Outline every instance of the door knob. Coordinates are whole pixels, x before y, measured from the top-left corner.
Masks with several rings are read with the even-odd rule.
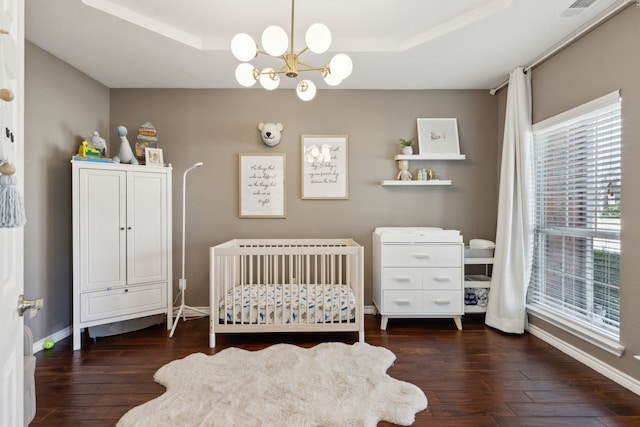
[[[33,300],[29,300],[25,299],[24,294],[19,296],[17,311],[18,309],[19,316],[23,316],[26,310],[30,310],[29,317],[31,318],[35,318],[39,310],[43,308],[43,298]]]

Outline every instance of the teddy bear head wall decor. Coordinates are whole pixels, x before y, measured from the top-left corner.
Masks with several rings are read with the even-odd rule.
[[[261,133],[261,137],[263,141],[267,146],[272,147],[276,146],[280,142],[281,138],[281,133],[283,130],[283,125],[280,123],[259,123],[258,128]]]

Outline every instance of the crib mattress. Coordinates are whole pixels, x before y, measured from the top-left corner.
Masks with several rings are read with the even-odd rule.
[[[282,284],[262,285],[238,285],[228,292],[225,299],[221,300],[219,306],[219,320],[234,323],[269,323],[282,324],[298,322],[309,323],[346,322],[355,319],[356,297],[349,285],[330,285]]]

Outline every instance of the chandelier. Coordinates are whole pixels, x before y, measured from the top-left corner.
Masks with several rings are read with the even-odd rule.
[[[233,55],[241,62],[235,70],[235,77],[240,84],[245,87],[252,87],[258,80],[264,89],[273,90],[279,86],[281,75],[291,78],[295,78],[297,82],[296,91],[299,98],[304,101],[312,100],[316,93],[316,86],[311,80],[299,78],[300,73],[312,71],[318,71],[329,86],[337,86],[352,73],[352,62],[348,55],[341,53],[334,55],[327,65],[318,67],[306,64],[300,60],[301,55],[308,50],[317,54],[321,54],[327,51],[331,43],[331,33],[327,26],[321,23],[316,23],[310,26],[305,35],[306,47],[297,53],[294,52],[294,6],[295,0],[291,2],[291,35],[289,39],[286,33],[280,26],[272,25],[264,30],[261,40],[263,49],[262,51],[252,37],[245,33],[239,33],[231,40],[231,48]],[[249,62],[260,54],[264,54],[284,61],[284,65],[277,69],[269,67],[259,70]]]

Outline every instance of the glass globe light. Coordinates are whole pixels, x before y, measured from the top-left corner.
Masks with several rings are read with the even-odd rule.
[[[315,96],[316,92],[316,86],[312,81],[308,80],[303,80],[296,86],[296,91],[299,98],[304,101],[308,101],[312,100]]]
[[[235,77],[239,84],[245,87],[250,87],[254,85],[257,81],[254,74],[255,67],[249,63],[242,63],[237,66],[235,73]]]
[[[257,46],[255,42],[251,36],[245,33],[240,33],[233,37],[231,44],[231,50],[235,58],[243,62],[249,61],[255,57],[257,53]]]
[[[305,40],[306,44],[310,51],[317,54],[321,54],[327,51],[330,46],[332,39],[331,33],[328,27],[321,23],[315,23],[309,27],[307,31],[305,36]]]
[[[324,75],[324,80],[328,85],[333,86],[337,86],[341,83],[343,79],[338,76],[337,74],[329,72],[325,77]]]
[[[282,55],[287,51],[288,43],[288,37],[285,31],[280,26],[272,25],[265,29],[262,35],[262,46],[267,53],[272,56],[278,57]]]
[[[352,61],[348,55],[341,53],[334,56],[330,61],[330,68],[331,74],[335,74],[342,79],[349,77],[352,71],[353,67]]]
[[[268,90],[272,90],[276,89],[279,85],[280,81],[279,75],[275,73],[274,68],[266,68],[262,70],[259,79],[260,83],[264,89]]]

